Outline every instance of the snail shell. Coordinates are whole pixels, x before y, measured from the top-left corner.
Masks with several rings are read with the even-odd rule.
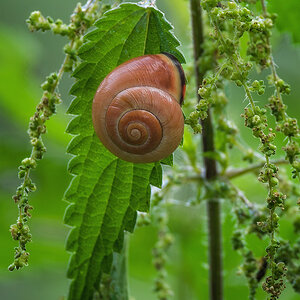
[[[184,128],[184,120],[180,105],[183,101],[185,90],[185,79],[182,67],[174,56],[167,54],[147,55],[132,59],[120,65],[107,75],[98,88],[93,101],[92,113],[94,129],[100,140],[107,149],[117,156],[124,160],[137,163],[145,163],[158,161],[170,155],[178,146],[182,139]]]

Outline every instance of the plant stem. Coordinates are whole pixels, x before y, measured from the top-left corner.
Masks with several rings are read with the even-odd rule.
[[[221,226],[220,203],[219,199],[209,199],[207,203],[208,221],[209,247],[209,254],[210,276],[209,282],[210,288],[210,300],[223,300],[222,265],[222,256],[221,233]],[[203,81],[204,72],[201,72],[199,66],[199,60],[203,52],[202,46],[204,39],[203,35],[202,12],[200,4],[200,0],[190,0],[190,6],[192,26],[194,57],[194,62],[196,81],[196,92]],[[208,110],[206,119],[201,121],[203,130],[202,131],[202,143],[203,153],[214,151],[214,135],[211,115],[209,110]],[[216,162],[214,159],[203,156],[205,171],[205,176],[207,180],[213,180],[217,175],[217,169]],[[201,101],[201,97],[197,92],[198,101]]]

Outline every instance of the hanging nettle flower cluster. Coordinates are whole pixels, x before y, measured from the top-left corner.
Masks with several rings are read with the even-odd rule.
[[[291,245],[275,236],[279,226],[280,215],[287,213],[289,206],[285,204],[287,196],[299,196],[296,188],[285,189],[280,187],[286,185],[284,179],[280,177],[278,165],[286,162],[280,159],[277,164],[270,161],[276,152],[275,138],[277,134],[282,133],[286,138],[286,144],[283,148],[286,154],[285,160],[292,166],[292,176],[296,181],[300,179],[300,149],[298,141],[300,131],[296,119],[291,117],[287,113],[287,107],[283,102],[283,96],[290,93],[290,86],[280,78],[277,73],[270,42],[271,32],[274,26],[276,15],[268,13],[265,2],[261,0],[261,15],[255,15],[247,4],[253,4],[259,1],[240,1],[240,3],[233,1],[204,0],[200,2],[205,12],[205,26],[210,28],[203,45],[204,53],[199,64],[206,75],[199,89],[199,93],[202,99],[186,121],[193,129],[195,133],[202,132],[198,120],[207,118],[207,109],[211,107],[215,116],[218,139],[223,141],[217,147],[219,152],[224,153],[217,156],[220,163],[223,168],[222,174],[228,174],[230,178],[238,176],[238,172],[234,174],[225,171],[228,165],[228,148],[236,147],[244,153],[243,159],[250,162],[254,160],[255,155],[253,151],[245,149],[239,141],[236,128],[226,117],[225,109],[227,100],[223,92],[224,84],[227,80],[232,81],[239,87],[244,89],[248,102],[242,115],[246,126],[251,130],[254,137],[260,140],[259,149],[264,158],[259,175],[258,180],[266,185],[268,192],[265,208],[253,210],[252,206],[242,210],[235,210],[239,227],[232,238],[234,249],[239,250],[244,257],[244,263],[241,269],[248,280],[250,291],[250,298],[254,299],[258,282],[268,273],[262,286],[265,291],[270,294],[271,299],[277,299],[285,287],[286,276],[297,292],[300,288],[299,266],[295,265],[297,244]],[[252,251],[247,248],[244,239],[244,234],[254,232],[260,237],[266,234],[270,236],[270,243],[266,250],[266,256],[258,260],[253,255]],[[251,80],[248,75],[255,65],[260,70],[269,68],[270,72],[267,78],[267,83],[262,80]],[[263,95],[267,84],[274,88],[274,93],[269,98],[268,104],[264,107],[259,106],[258,96]],[[247,56],[241,55],[240,50],[240,39],[246,35],[248,39]],[[274,117],[276,122],[275,128],[270,127],[267,114],[269,110]],[[231,193],[231,195],[245,200],[241,193]],[[288,250],[293,254],[284,256]]]
[[[36,168],[38,160],[41,160],[46,149],[42,140],[42,135],[46,133],[46,122],[52,115],[56,113],[56,106],[62,102],[58,90],[59,83],[64,73],[73,71],[78,61],[77,51],[83,42],[83,35],[86,31],[103,12],[110,8],[110,6],[104,5],[99,5],[98,1],[92,2],[90,1],[89,5],[82,7],[79,3],[76,7],[70,19],[70,24],[65,24],[59,19],[55,21],[50,17],[45,18],[39,11],[32,12],[27,21],[28,27],[30,31],[51,31],[55,34],[68,37],[69,41],[64,47],[65,57],[64,61],[58,73],[52,73],[47,77],[45,82],[41,86],[43,93],[40,103],[36,106],[36,111],[30,119],[28,132],[32,147],[32,151],[30,157],[23,159],[19,168],[18,177],[23,180],[22,184],[17,188],[16,193],[13,198],[19,209],[19,217],[16,224],[11,225],[11,234],[13,239],[19,242],[19,246],[15,248],[15,261],[9,266],[9,270],[19,269],[28,264],[29,253],[26,250],[26,244],[31,241],[31,236],[29,228],[27,224],[28,220],[31,216],[29,212],[32,208],[28,201],[29,193],[35,191],[36,187],[30,177],[30,171]]]

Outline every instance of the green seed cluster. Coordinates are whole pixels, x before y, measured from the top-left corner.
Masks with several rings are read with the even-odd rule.
[[[272,129],[273,128],[269,128],[268,133],[265,133],[265,129],[268,127],[266,113],[266,109],[256,106],[253,108],[245,108],[243,116],[245,120],[245,126],[251,128],[254,137],[259,138],[261,142],[261,146],[259,147],[260,151],[268,157],[274,155],[276,151],[276,147],[273,143],[276,136]]]
[[[51,31],[55,34],[69,37],[69,39],[73,39],[75,36],[82,35],[83,32],[92,25],[95,20],[95,16],[99,7],[97,2],[86,10],[79,2],[70,18],[70,24],[64,24],[62,20],[58,19],[54,21],[52,17],[44,17],[40,11],[36,11],[32,12],[26,22],[27,22],[29,30],[33,32],[41,30],[42,31]]]
[[[276,256],[276,262],[284,262],[288,269],[286,275],[288,280],[291,284],[294,289],[297,293],[300,293],[300,262],[299,264],[300,258],[300,239],[299,239],[293,244],[295,245],[291,245],[288,241],[281,240],[280,242],[280,246],[277,251]],[[299,234],[299,230],[295,233]],[[281,270],[280,268],[279,273]]]
[[[272,295],[273,299],[277,299],[285,286],[284,279],[285,275],[297,293],[299,292],[300,282],[300,275],[299,252],[300,242],[299,238],[294,244],[280,239],[276,242],[275,238],[270,245],[266,248],[267,255],[261,259],[256,259],[248,248],[245,242],[245,236],[251,233],[255,234],[261,239],[272,232],[274,227],[278,228],[279,215],[274,214],[271,225],[268,210],[278,204],[283,209],[280,214],[290,214],[294,219],[293,225],[296,234],[300,233],[300,218],[295,215],[295,208],[286,203],[284,194],[275,190],[278,181],[274,179],[273,186],[273,197],[269,197],[269,207],[261,209],[257,207],[249,207],[246,209],[243,205],[236,203],[236,199],[232,196],[232,200],[234,207],[234,213],[236,217],[238,226],[232,237],[232,247],[244,256],[244,261],[241,270],[245,275],[248,281],[250,292],[249,299],[255,299],[255,291],[259,282],[265,275],[268,268],[272,269],[274,276],[268,276],[263,284],[263,289]],[[280,184],[285,193],[291,197],[299,198],[300,193],[297,189],[298,186],[288,181],[288,178],[281,178]],[[265,172],[261,172],[259,177],[261,181],[267,182],[269,177],[277,173],[278,169],[275,165],[271,164]]]
[[[252,251],[251,250],[243,249],[244,251],[243,255],[244,259],[243,263],[241,267],[244,274],[248,282],[249,290],[249,299],[251,300],[255,300],[256,290],[258,286],[258,282],[256,277],[258,270],[258,263]]]
[[[236,85],[244,88],[249,104],[242,115],[245,121],[245,126],[251,129],[253,136],[260,140],[259,150],[265,156],[265,164],[258,177],[259,181],[266,184],[268,189],[267,203],[268,215],[264,209],[260,214],[252,215],[252,225],[247,229],[260,235],[268,234],[270,238],[270,244],[266,250],[266,264],[272,275],[266,277],[263,287],[266,292],[270,294],[271,299],[277,299],[284,288],[284,279],[287,270],[283,261],[275,262],[275,256],[280,247],[274,235],[279,226],[279,216],[274,210],[285,208],[286,195],[279,190],[279,168],[270,162],[270,158],[276,154],[275,137],[275,131],[268,126],[267,109],[255,104],[253,94],[263,95],[266,87],[263,80],[255,80],[250,83],[249,74],[254,64],[261,69],[270,68],[272,73],[268,78],[268,84],[274,87],[274,95],[270,96],[268,106],[276,120],[276,131],[283,133],[288,139],[287,145],[283,148],[286,153],[286,158],[293,167],[293,177],[299,177],[300,164],[299,159],[300,148],[296,140],[299,136],[299,128],[296,119],[289,117],[286,112],[287,108],[282,99],[282,95],[290,93],[290,87],[277,75],[272,55],[272,50],[270,42],[271,31],[277,16],[265,12],[265,3],[261,0],[264,14],[256,16],[243,4],[232,1],[202,0],[201,4],[208,16],[213,30],[209,36],[219,45],[214,56],[221,66],[225,65],[218,79],[211,84],[211,78],[215,76],[208,76],[204,80],[204,84],[200,86],[199,95],[213,108],[217,100],[211,98],[213,94],[218,89],[218,85],[222,87],[222,80],[227,79],[233,81]],[[222,113],[225,109],[221,105],[222,111],[217,109],[219,119],[223,119],[223,121],[216,122],[218,126],[217,137],[220,129],[225,131],[230,137],[226,142],[232,145],[238,146],[236,134],[231,126],[225,127],[228,122],[224,121]],[[249,37],[247,52],[247,58],[243,59],[239,50],[240,39],[246,32]],[[241,232],[236,232],[233,238],[234,249],[244,249]],[[246,150],[244,159],[250,161],[254,159],[254,152]],[[243,251],[244,260],[251,264],[250,251]],[[250,283],[250,292],[253,298],[255,294],[254,289],[255,285]],[[204,112],[198,113],[197,118],[205,117]],[[241,1],[240,2],[254,3],[257,1]],[[225,148],[218,148],[223,153]],[[253,273],[250,277],[254,280]],[[195,116],[194,125],[196,120]]]
[[[52,31],[53,33],[68,37],[70,41],[64,48],[66,56],[64,61],[58,73],[51,73],[41,85],[43,93],[40,103],[37,105],[35,113],[30,119],[28,131],[32,147],[32,151],[30,157],[26,158],[20,163],[18,177],[24,181],[17,189],[16,194],[12,197],[19,209],[19,216],[16,224],[11,225],[10,231],[13,239],[19,242],[19,246],[15,248],[15,257],[14,261],[9,267],[10,271],[20,268],[28,264],[29,253],[26,250],[26,244],[31,241],[31,236],[29,228],[27,224],[28,220],[31,216],[29,212],[32,208],[28,201],[29,193],[35,191],[36,187],[30,177],[30,171],[36,168],[38,160],[42,159],[46,149],[41,136],[46,133],[46,122],[56,111],[57,105],[61,103],[61,98],[57,88],[64,72],[71,72],[77,64],[77,50],[82,45],[83,35],[103,11],[108,8],[104,5],[99,10],[99,5],[97,1],[89,4],[90,6],[83,8],[80,3],[76,7],[70,19],[70,24],[66,25],[60,20],[55,21],[50,17],[45,18],[39,11],[33,11],[27,21],[30,31]]]
[[[37,31],[41,30],[42,32],[46,31],[51,30],[53,33],[58,34],[63,36],[71,34],[72,31],[67,24],[63,24],[62,20],[58,19],[55,21],[50,17],[45,18],[41,13],[40,11],[33,11],[27,20],[29,30],[33,32],[33,31]]]
[[[255,300],[256,290],[257,289],[259,280],[257,279],[257,275],[260,271],[259,261],[255,257],[253,253],[247,246],[245,239],[246,235],[250,233],[251,227],[250,225],[259,213],[258,208],[251,204],[251,207],[247,206],[240,200],[242,200],[231,188],[229,196],[234,208],[233,211],[235,216],[237,225],[231,239],[233,249],[239,252],[243,256],[244,260],[240,268],[240,273],[244,274],[247,280],[249,289],[249,300]]]
[[[191,112],[189,116],[185,121],[185,124],[190,125],[193,130],[195,134],[202,132],[202,127],[198,120],[203,120],[207,118],[208,114],[207,113],[210,106],[215,102],[216,96],[216,90],[217,92],[216,84],[222,71],[225,66],[225,64],[215,76],[209,76],[204,79],[201,86],[199,88],[198,92],[201,98],[201,99],[197,104],[194,111]],[[224,93],[223,95],[222,94],[224,100]]]
[[[273,240],[271,244],[266,249],[267,255],[269,258],[269,267],[272,271],[272,275],[267,277],[265,281],[262,286],[265,291],[269,294],[271,295],[271,299],[278,299],[282,292],[286,287],[284,280],[284,278],[286,275],[287,269],[285,263],[281,261],[277,263],[274,260],[275,255],[280,247],[280,243],[278,241],[274,240]]]
[[[278,76],[272,54],[272,50],[270,42],[271,30],[273,27],[276,19],[276,15],[268,13],[265,8],[264,0],[261,0],[264,8],[263,15],[258,17],[253,21],[256,25],[255,29],[254,29],[249,32],[250,40],[250,45],[248,51],[251,60],[255,61],[260,68],[263,69],[267,67],[271,69],[271,73],[268,77],[268,81],[269,85],[274,87],[274,94],[269,97],[269,102],[267,106],[270,108],[272,114],[275,118],[276,122],[276,130],[288,137],[288,141],[286,146],[282,149],[286,152],[286,158],[290,163],[293,168],[293,176],[294,178],[298,177],[300,180],[299,165],[300,146],[296,139],[299,138],[300,129],[296,119],[290,117],[287,113],[287,107],[283,102],[282,96],[289,94],[291,90],[289,85],[282,79]]]
[[[259,80],[254,80],[252,83],[250,88],[248,89],[252,92],[257,92],[258,95],[263,95],[265,91],[265,87],[264,82],[263,80],[257,81]]]
[[[27,225],[23,225],[23,222],[18,222],[17,224],[11,225],[10,230],[13,239],[17,241],[19,241],[19,247],[16,247],[15,250],[14,262],[7,268],[11,271],[15,269],[19,269],[23,267],[28,265],[28,262],[29,254],[26,250],[26,246],[25,248],[26,243],[27,243],[31,241],[31,236],[29,228]],[[25,218],[30,215],[25,213]]]
[[[255,62],[257,66],[258,64],[262,69],[270,66],[271,62],[271,48],[268,42],[267,42],[271,34],[270,30],[273,26],[273,21],[275,21],[276,16],[272,14],[272,18],[265,18],[261,16],[256,17],[252,19],[249,31],[250,42],[247,50],[247,54],[249,55],[251,61]]]
[[[105,11],[111,7],[108,5],[102,5],[100,8],[98,1],[94,1],[88,8],[82,7],[80,3],[78,3],[70,19],[70,24],[65,24],[59,19],[55,21],[50,17],[44,17],[41,12],[37,11],[32,12],[27,21],[28,27],[30,31],[50,31],[55,34],[63,36],[67,36],[70,42],[64,46],[64,51],[66,55],[66,59],[64,63],[64,72],[70,72],[75,68],[78,61],[77,50],[82,45],[83,41],[83,36],[87,29],[92,26],[93,22],[97,19],[97,17]]]

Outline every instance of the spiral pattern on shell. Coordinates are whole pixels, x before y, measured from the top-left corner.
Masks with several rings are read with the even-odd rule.
[[[184,125],[184,120],[180,105],[183,100],[185,89],[185,80],[182,68],[176,58],[168,54],[160,54],[158,55],[147,55],[135,58],[122,64],[107,75],[100,85],[94,98],[92,112],[94,128],[102,144],[114,154],[124,160],[139,163],[144,163],[158,161],[170,155],[178,146],[182,140]]]

